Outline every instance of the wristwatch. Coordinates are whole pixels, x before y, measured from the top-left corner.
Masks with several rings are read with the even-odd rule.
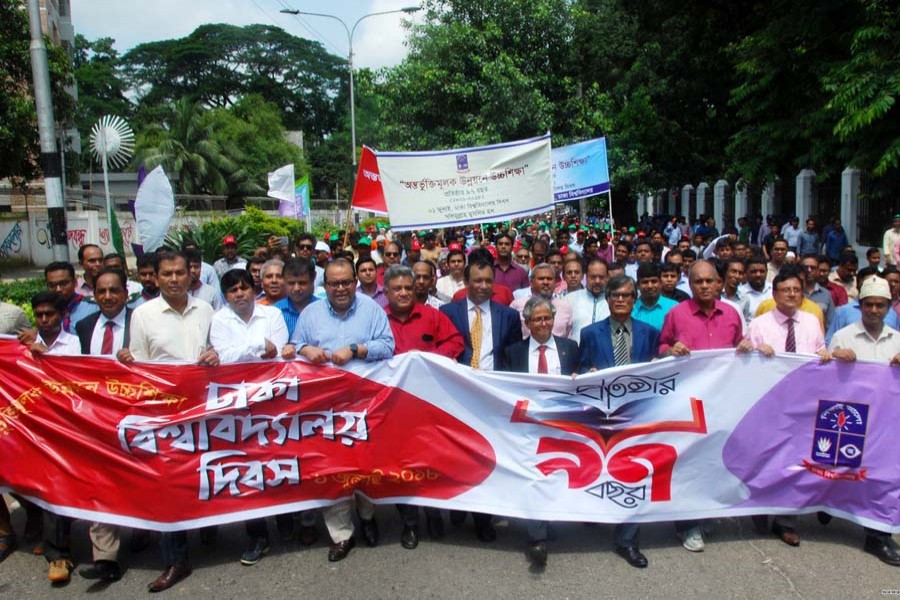
[[[353,358],[358,358],[358,345],[355,343],[349,344],[349,348],[351,352]]]

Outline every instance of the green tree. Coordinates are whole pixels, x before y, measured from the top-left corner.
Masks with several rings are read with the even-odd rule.
[[[167,172],[178,175],[177,187],[180,192],[191,194],[209,194],[239,196],[263,193],[262,187],[251,181],[243,165],[244,156],[234,144],[215,141],[213,127],[205,121],[202,108],[198,102],[186,97],[171,105],[163,125],[149,127],[139,133],[137,140],[136,163],[143,163],[149,170],[161,164]]]
[[[0,0],[0,178],[12,178],[23,182],[40,176],[40,147],[36,111],[33,95],[33,83],[29,50],[30,38],[27,16],[22,3],[15,0]],[[45,37],[48,50],[53,108],[56,121],[62,124],[70,123],[74,109],[74,101],[65,88],[72,83],[71,66],[64,49],[54,45]]]
[[[94,124],[103,116],[109,114],[129,118],[133,108],[126,97],[127,84],[118,74],[119,56],[113,45],[115,41],[111,38],[101,38],[91,42],[80,34],[75,37],[75,47],[73,59],[74,75],[79,97],[76,113],[76,125],[83,138],[87,139]]]

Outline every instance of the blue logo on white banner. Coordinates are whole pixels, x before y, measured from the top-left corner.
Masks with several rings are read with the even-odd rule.
[[[610,190],[610,185],[605,138],[601,138],[552,149],[551,157],[553,174],[553,190],[555,202],[570,201],[606,193]]]

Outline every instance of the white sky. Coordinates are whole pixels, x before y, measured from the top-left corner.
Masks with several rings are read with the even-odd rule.
[[[341,18],[351,29],[358,18],[370,13],[417,5],[416,0],[83,0],[71,0],[72,19],[76,32],[91,40],[109,36],[116,40],[115,48],[122,53],[143,42],[185,37],[204,23],[226,23],[240,26],[255,23],[275,25],[294,35],[321,42],[327,51],[344,58],[348,52],[347,33],[335,19],[303,15],[295,16],[279,13],[284,8],[331,14]],[[397,65],[406,55],[406,30],[401,27],[401,19],[410,19],[409,15],[399,13],[369,17],[358,26],[353,37],[355,67],[376,68]],[[424,14],[422,10],[411,18],[421,20]]]

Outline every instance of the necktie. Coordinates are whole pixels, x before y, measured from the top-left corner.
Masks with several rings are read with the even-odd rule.
[[[114,327],[115,323],[111,321],[107,321],[105,325],[105,330],[102,342],[101,351],[101,355],[110,355],[113,353],[114,333]]]
[[[614,348],[614,358],[616,366],[626,365],[630,363],[630,360],[624,326],[619,326],[616,332]]]
[[[794,324],[794,320],[790,317],[787,322],[787,334],[785,346],[785,351],[788,353],[796,353],[796,344]]]
[[[472,368],[479,368],[481,349],[482,335],[483,335],[481,311],[480,307],[475,306],[475,315],[470,333],[473,352],[470,364]]]
[[[536,371],[540,374],[548,374],[548,366],[546,354],[547,346],[543,344],[539,346],[538,371]]]

